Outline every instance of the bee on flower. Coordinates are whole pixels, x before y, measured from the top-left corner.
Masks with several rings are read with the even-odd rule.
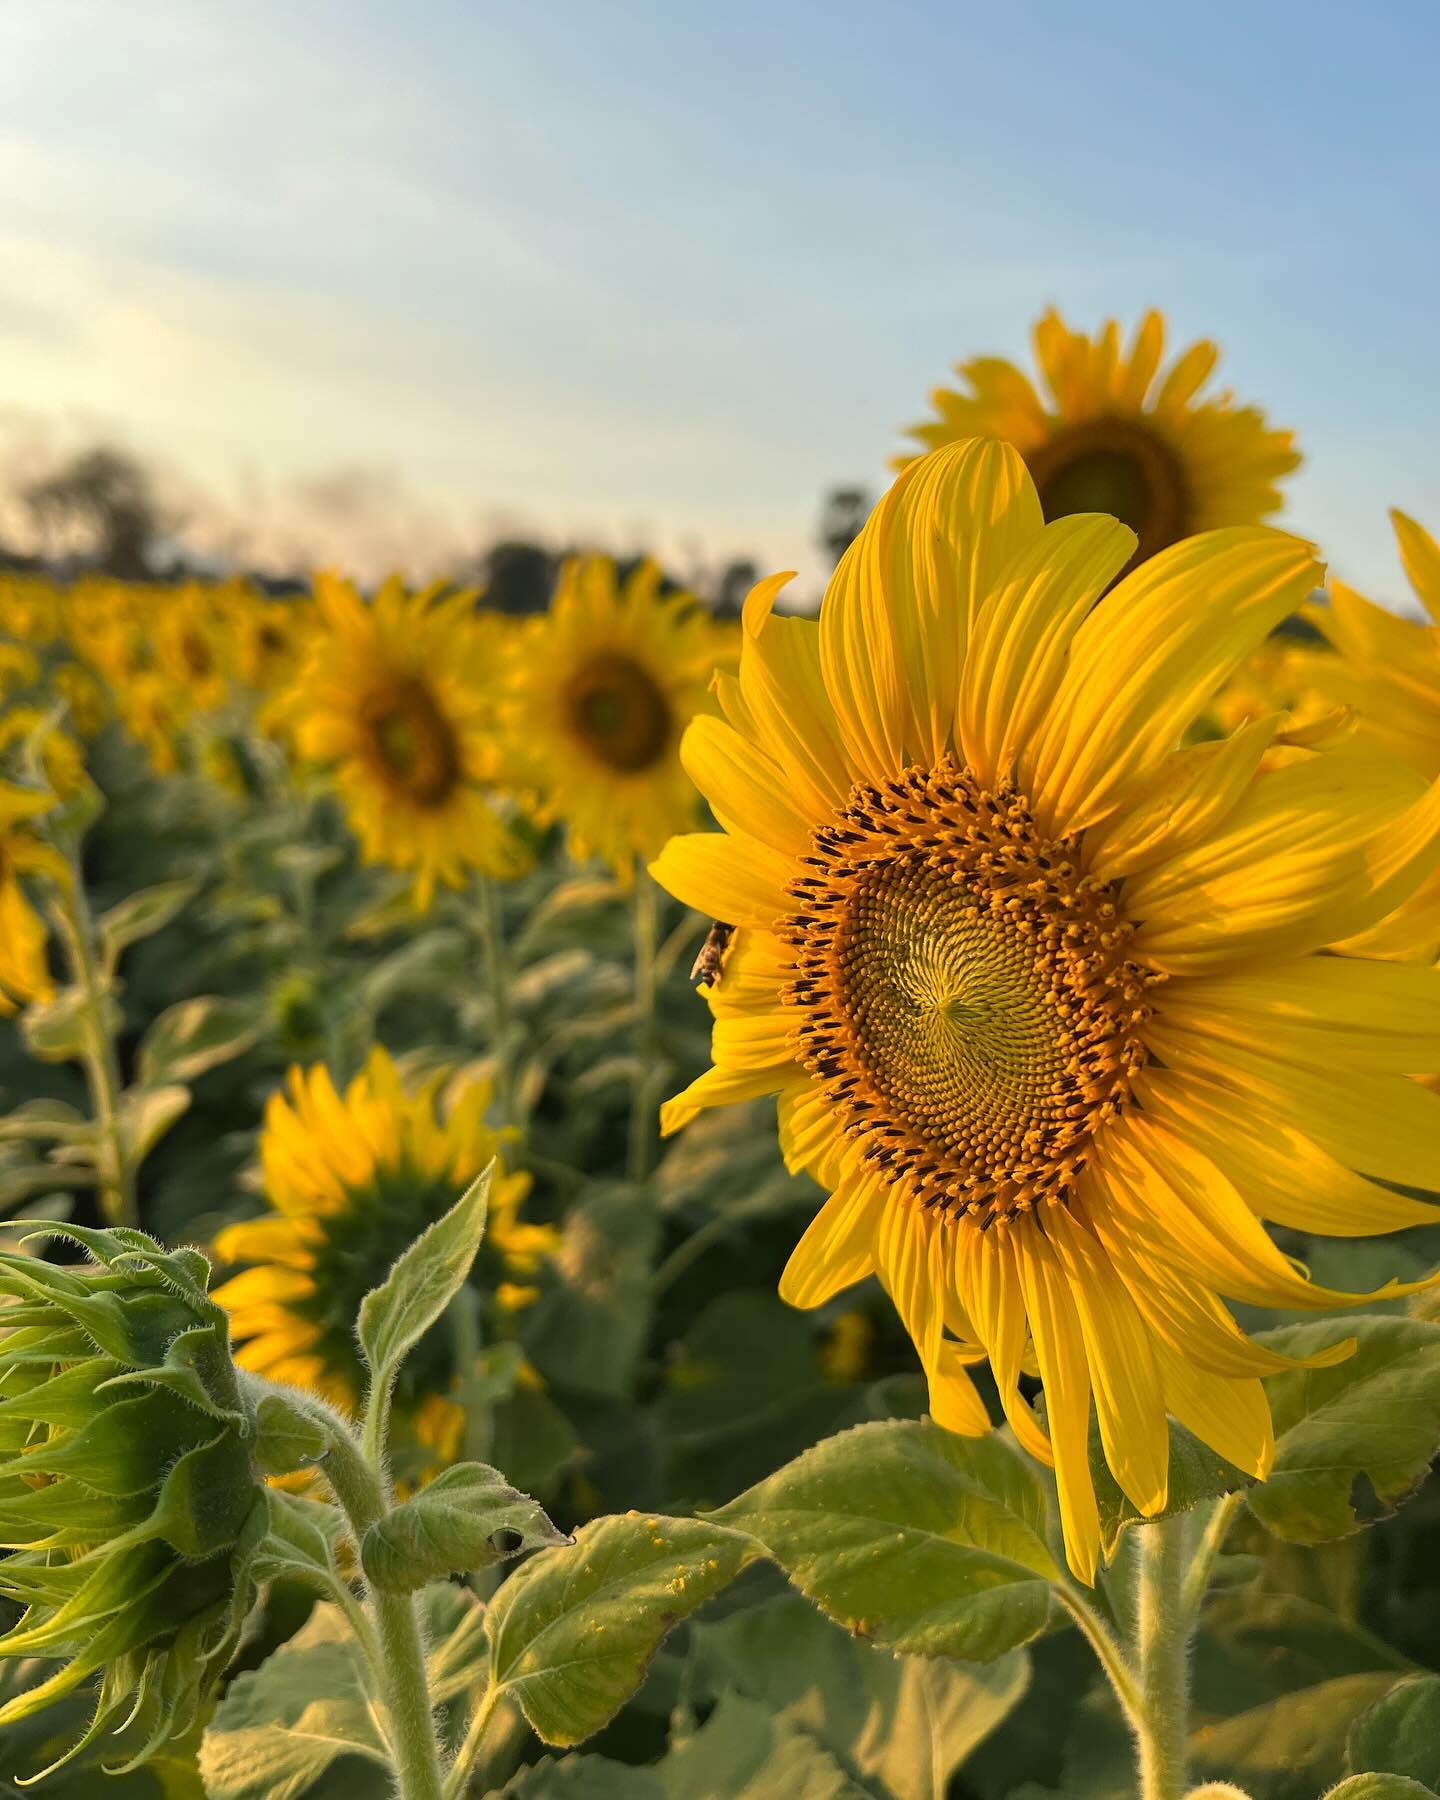
[[[906,467],[838,566],[816,622],[773,612],[783,576],[761,583],[746,601],[739,675],[717,680],[722,716],[692,723],[681,756],[724,829],[675,837],[651,870],[685,904],[736,925],[722,982],[710,989],[714,1065],[665,1107],[663,1127],[676,1131],[703,1108],[777,1094],[784,1154],[827,1192],[781,1277],[782,1297],[811,1308],[875,1273],[914,1340],[938,1424],[979,1435],[991,1422],[966,1368],[986,1359],[1019,1442],[1055,1467],[1068,1557],[1079,1578],[1093,1580],[1101,1537],[1088,1451],[1093,1405],[1103,1455],[1125,1495],[1148,1517],[1166,1506],[1170,1414],[1235,1465],[1263,1480],[1276,1452],[1262,1375],[1295,1364],[1244,1335],[1223,1301],[1315,1310],[1355,1298],[1312,1283],[1273,1243],[1265,1222],[1338,1237],[1370,1235],[1434,1221],[1436,1209],[1396,1189],[1440,1190],[1440,1099],[1413,1077],[1440,1066],[1440,970],[1355,952],[1440,864],[1440,785],[1344,742],[1263,767],[1286,715],[1274,712],[1212,742],[1185,743],[1190,728],[1240,662],[1303,602],[1320,577],[1309,544],[1253,524],[1191,536],[1132,569],[1138,534],[1119,519],[1087,513],[1050,520],[1025,459],[1009,444],[951,443]],[[1028,1365],[1044,1383],[1044,1424],[1018,1385]],[[1342,1332],[1313,1365],[1349,1354]]]

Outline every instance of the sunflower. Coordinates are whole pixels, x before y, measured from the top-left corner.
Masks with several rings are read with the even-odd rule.
[[[361,1301],[418,1234],[442,1215],[499,1151],[501,1138],[484,1123],[491,1089],[482,1081],[461,1082],[443,1114],[437,1107],[443,1072],[408,1094],[392,1059],[378,1046],[341,1098],[323,1065],[289,1071],[289,1096],[274,1094],[267,1107],[259,1148],[268,1210],[261,1218],[226,1227],[216,1238],[216,1254],[226,1262],[251,1264],[216,1290],[215,1299],[229,1311],[239,1364],[275,1380],[311,1389],[351,1411],[364,1393],[364,1374],[353,1329]],[[486,1239],[478,1275],[499,1314],[514,1310],[535,1296],[532,1279],[558,1245],[552,1228],[526,1223],[518,1215],[529,1177],[497,1169],[490,1190]],[[406,1363],[399,1400],[420,1441],[448,1452],[457,1424],[457,1409],[447,1396],[458,1374],[451,1339],[443,1323],[429,1333]]]
[[[1391,513],[1403,566],[1428,617],[1420,620],[1403,617],[1371,602],[1341,581],[1332,580],[1328,590],[1329,606],[1314,609],[1314,620],[1339,655],[1328,660],[1323,678],[1328,695],[1356,707],[1362,735],[1377,747],[1398,756],[1428,780],[1440,775],[1440,544],[1419,524],[1398,510]]]
[[[525,858],[519,843],[491,805],[499,755],[492,726],[495,644],[489,621],[474,615],[472,594],[460,591],[442,599],[438,588],[411,594],[392,576],[367,606],[349,583],[324,575],[315,584],[317,619],[305,663],[293,686],[270,711],[269,723],[289,728],[301,758],[329,766],[366,860],[415,871],[417,904],[428,908],[437,880],[459,888],[468,868],[501,877],[521,873]]]
[[[33,752],[38,758],[43,778],[56,797],[66,799],[77,793],[85,781],[85,754],[74,738],[55,724],[53,715],[38,706],[21,705],[0,711],[0,762],[22,760]]]
[[[612,560],[591,554],[566,562],[547,616],[529,622],[512,643],[504,718],[517,766],[539,791],[538,810],[542,823],[564,818],[572,855],[579,861],[597,855],[628,880],[637,857],[651,858],[671,834],[695,822],[698,800],[678,756],[681,733],[702,705],[715,667],[734,658],[732,637],[688,593],[661,594],[662,575],[654,562],[642,562],[622,581]]]
[[[1273,1245],[1262,1219],[1310,1232],[1365,1236],[1435,1219],[1435,1210],[1377,1184],[1440,1189],[1440,1099],[1409,1078],[1440,1063],[1440,971],[1321,953],[1382,917],[1440,860],[1440,795],[1393,761],[1344,747],[1260,772],[1276,716],[1215,742],[1177,747],[1216,687],[1316,581],[1310,546],[1262,526],[1217,531],[1166,550],[1112,586],[1134,552],[1135,533],[1107,516],[1044,521],[1037,490],[1012,447],[971,441],[937,450],[904,471],[836,570],[817,622],[771,614],[782,576],[759,585],[746,601],[739,677],[717,682],[724,717],[692,724],[681,755],[725,830],[673,839],[651,871],[679,899],[738,927],[710,996],[714,1066],[664,1108],[669,1132],[706,1107],[776,1092],[785,1156],[830,1191],[782,1275],[782,1297],[810,1308],[875,1272],[915,1342],[938,1423],[967,1434],[991,1423],[965,1366],[987,1358],[1016,1437],[1055,1466],[1070,1565],[1093,1580],[1100,1533],[1087,1453],[1092,1400],[1104,1454],[1120,1486],[1144,1515],[1165,1507],[1170,1414],[1235,1464],[1263,1479],[1275,1446],[1260,1375],[1290,1364],[1243,1335],[1221,1300],[1319,1309],[1351,1298],[1314,1285]],[[1028,1363],[1046,1388],[1044,1427],[1017,1386]]]
[[[62,883],[69,879],[62,856],[28,829],[28,824],[55,804],[53,794],[0,780],[0,1014],[13,1012],[17,1006],[45,1000],[53,992],[46,952],[46,929],[25,891],[21,877],[40,875]]]
[[[928,448],[985,435],[1011,442],[1024,457],[1047,521],[1098,510],[1116,516],[1138,535],[1130,567],[1194,532],[1260,522],[1283,503],[1277,482],[1300,464],[1291,432],[1271,428],[1257,407],[1236,407],[1228,391],[1197,401],[1218,360],[1218,346],[1203,340],[1188,347],[1161,376],[1166,323],[1154,309],[1143,316],[1127,354],[1121,347],[1118,321],[1108,320],[1094,338],[1070,330],[1053,308],[1033,328],[1034,353],[1048,393],[1043,399],[1024,372],[1006,359],[985,356],[956,366],[965,390],[935,389],[931,397],[940,417],[911,427],[910,434]]]

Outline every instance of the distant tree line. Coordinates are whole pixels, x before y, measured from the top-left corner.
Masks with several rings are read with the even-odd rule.
[[[168,580],[215,572],[189,555],[179,534],[182,523],[164,505],[152,473],[131,453],[103,444],[80,450],[51,473],[21,488],[16,498],[38,551],[24,555],[0,542],[0,567],[68,573],[95,572],[126,580]],[[527,539],[501,539],[476,556],[474,572],[491,606],[511,614],[537,613],[547,606],[560,565],[571,550]],[[857,487],[835,487],[824,497],[818,533],[819,544],[836,563],[860,528],[872,502],[868,493]],[[734,558],[699,583],[700,596],[719,616],[738,616],[746,594],[761,574],[753,558]],[[244,571],[273,592],[302,586],[303,577]]]

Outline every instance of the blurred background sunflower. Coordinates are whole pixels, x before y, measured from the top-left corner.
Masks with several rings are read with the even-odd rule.
[[[1131,567],[1187,535],[1228,525],[1257,523],[1279,510],[1283,497],[1278,483],[1301,463],[1290,431],[1271,428],[1258,407],[1237,405],[1228,391],[1203,395],[1220,356],[1217,344],[1202,340],[1187,347],[1162,371],[1166,335],[1164,317],[1153,308],[1142,317],[1128,346],[1122,344],[1120,323],[1108,319],[1093,336],[1072,330],[1052,307],[1033,328],[1033,347],[1043,386],[1039,390],[1020,367],[998,356],[980,356],[956,366],[963,384],[959,391],[938,386],[930,396],[939,416],[910,430],[927,449],[975,436],[1008,440],[1024,456],[1047,520],[1085,512],[1108,513],[1129,526],[1138,536]]]
[[[578,861],[597,856],[628,882],[637,861],[655,855],[670,834],[688,828],[700,803],[679,759],[679,739],[690,720],[703,706],[716,667],[733,661],[739,650],[735,629],[720,624],[686,591],[665,591],[660,568],[647,559],[623,575],[607,556],[582,556],[565,563],[547,614],[526,624],[510,645],[503,718],[517,771],[535,786],[539,819],[564,821],[571,853]]]
[[[378,1044],[341,1097],[324,1066],[291,1069],[287,1094],[275,1093],[267,1104],[259,1148],[267,1210],[257,1218],[225,1227],[214,1240],[222,1263],[247,1265],[215,1290],[215,1300],[229,1310],[238,1363],[273,1380],[313,1390],[350,1413],[364,1397],[364,1374],[354,1330],[360,1304],[416,1236],[443,1215],[494,1159],[485,1246],[464,1299],[474,1316],[437,1323],[407,1360],[397,1397],[398,1412],[417,1442],[445,1461],[456,1455],[465,1418],[452,1393],[470,1374],[460,1350],[467,1340],[477,1348],[538,1295],[535,1283],[558,1243],[552,1228],[523,1221],[519,1212],[530,1178],[504,1169],[502,1136],[484,1123],[492,1091],[484,1081],[437,1071],[409,1091],[391,1057]]]

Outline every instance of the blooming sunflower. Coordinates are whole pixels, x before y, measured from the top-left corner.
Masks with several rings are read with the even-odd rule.
[[[724,718],[695,721],[681,755],[725,829],[673,839],[651,870],[675,896],[738,927],[710,998],[714,1066],[665,1107],[667,1131],[706,1107],[777,1092],[785,1155],[830,1191],[783,1272],[781,1296],[809,1308],[876,1272],[917,1345],[937,1422],[960,1433],[983,1433],[990,1421],[964,1366],[989,1358],[1004,1409],[1022,1443],[1055,1465],[1070,1565],[1092,1580],[1100,1533],[1087,1455],[1092,1400],[1105,1457],[1122,1489],[1145,1515],[1166,1504],[1169,1414],[1257,1478],[1270,1469],[1275,1441],[1260,1375],[1290,1364],[1242,1334],[1219,1296],[1265,1306],[1327,1307],[1349,1298],[1316,1286],[1274,1244],[1260,1221],[1336,1235],[1373,1234],[1436,1218],[1434,1210],[1377,1182],[1440,1190],[1440,1099],[1409,1078],[1440,1061],[1440,972],[1321,953],[1386,914],[1440,857],[1440,795],[1391,760],[1346,747],[1260,771],[1278,716],[1214,742],[1176,747],[1214,689],[1316,581],[1310,546],[1262,526],[1216,531],[1166,550],[1111,587],[1134,553],[1135,533],[1109,517],[1075,516],[1047,524],[1026,465],[1010,446],[968,441],[907,467],[840,563],[816,621],[771,615],[781,575],[748,597],[738,678],[717,681]],[[1020,1394],[1017,1378],[1032,1356],[1046,1390],[1047,1430]]]
[[[348,1411],[363,1397],[365,1378],[353,1329],[361,1301],[420,1232],[442,1216],[499,1151],[501,1138],[484,1123],[491,1088],[478,1080],[461,1085],[444,1116],[436,1109],[442,1074],[409,1094],[388,1054],[378,1046],[341,1099],[323,1065],[290,1071],[289,1096],[274,1094],[268,1104],[259,1148],[269,1210],[261,1217],[225,1228],[215,1240],[216,1254],[226,1262],[252,1264],[216,1290],[214,1298],[230,1312],[237,1363],[271,1379],[311,1389]],[[529,1302],[536,1290],[526,1284],[557,1246],[554,1231],[518,1217],[529,1177],[497,1170],[490,1189],[486,1239],[479,1276],[503,1313]],[[447,1395],[456,1374],[452,1341],[443,1324],[427,1335],[406,1363],[399,1399],[421,1442],[448,1451],[461,1420]]]
[[[493,727],[494,640],[489,621],[475,616],[472,595],[461,591],[441,600],[438,588],[410,594],[397,578],[388,579],[368,606],[348,582],[324,575],[316,583],[317,622],[302,671],[272,715],[290,728],[301,757],[334,767],[334,779],[367,860],[415,871],[417,904],[428,907],[438,879],[458,888],[468,868],[504,877],[521,872],[524,852],[490,802],[499,762]]]
[[[628,880],[637,857],[653,857],[671,834],[695,822],[699,802],[677,754],[681,733],[702,705],[716,664],[734,660],[732,637],[687,593],[662,594],[660,569],[650,561],[641,562],[622,583],[610,558],[592,554],[567,561],[547,615],[528,623],[512,642],[504,719],[517,767],[538,788],[541,821],[565,819],[571,852],[578,860],[598,855]]]
[[[1257,407],[1236,407],[1228,391],[1197,400],[1218,359],[1218,346],[1205,340],[1192,344],[1160,375],[1166,325],[1159,311],[1145,313],[1127,353],[1122,349],[1118,321],[1108,320],[1093,338],[1070,330],[1052,307],[1033,328],[1034,351],[1047,392],[1043,398],[1023,371],[1003,358],[981,357],[956,366],[966,386],[960,392],[938,387],[931,396],[939,417],[910,427],[910,434],[929,448],[985,435],[1013,443],[1025,459],[1047,521],[1086,512],[1112,513],[1138,535],[1131,566],[1191,534],[1229,525],[1258,523],[1283,503],[1277,482],[1300,464],[1291,432],[1271,428]]]
[[[69,879],[63,857],[29,830],[26,824],[54,805],[53,794],[0,780],[0,1014],[13,1012],[17,1006],[46,999],[53,990],[46,953],[46,930],[23,887],[22,876],[39,874],[61,883]]]

